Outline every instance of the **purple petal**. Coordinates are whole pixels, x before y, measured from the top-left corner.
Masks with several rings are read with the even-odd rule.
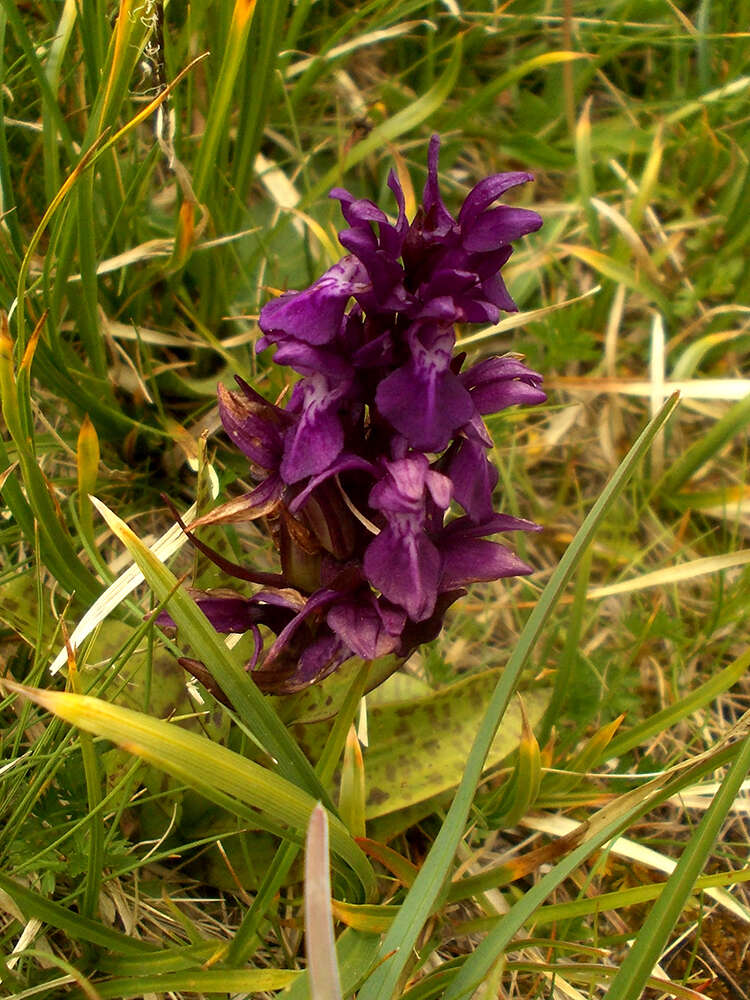
[[[445,525],[437,537],[437,541],[440,546],[446,541],[452,543],[456,538],[465,539],[472,539],[500,532],[521,530],[528,531],[542,531],[541,526],[531,521],[499,513],[495,513],[485,521],[477,524],[467,517],[457,518]]]
[[[416,449],[433,452],[444,450],[457,429],[468,421],[474,412],[470,397],[451,368],[452,351],[455,343],[454,328],[429,324],[415,324],[406,334],[412,358],[406,364],[383,380],[377,388],[375,400],[380,413]]]
[[[250,630],[255,630],[257,623],[263,619],[256,604],[253,600],[228,591],[203,592],[189,589],[190,595],[216,631],[223,634],[234,633],[244,633]],[[175,627],[175,623],[168,611],[162,611],[156,618],[156,623],[161,627]]]
[[[415,319],[434,320],[442,324],[453,323],[462,320],[462,310],[458,307],[454,298],[448,295],[439,296],[425,296],[425,301],[412,308],[408,313]]]
[[[533,568],[521,560],[510,551],[497,543],[484,540],[476,540],[459,539],[440,546],[443,563],[440,584],[440,590],[451,590],[473,582],[484,581],[491,581],[506,577],[527,575],[533,572]]]
[[[205,525],[240,523],[246,524],[251,521],[266,516],[277,506],[283,493],[284,485],[279,476],[275,473],[268,476],[249,492],[228,501],[192,522],[188,534],[191,538],[193,530]]]
[[[366,472],[375,478],[378,469],[370,462],[353,454],[342,454],[322,472],[310,479],[303,490],[288,504],[289,513],[296,513],[303,505],[315,489],[330,478],[344,471],[359,470]]]
[[[196,598],[197,605],[209,620],[216,631],[220,633],[244,633],[257,623],[258,619],[257,610],[249,599],[238,596],[224,596],[209,595]]]
[[[399,209],[397,221],[394,226],[389,222],[380,224],[380,241],[383,249],[393,260],[401,255],[404,240],[408,227],[405,210],[405,201],[404,194],[395,172],[390,170],[387,183],[394,195]]]
[[[438,595],[434,611],[430,617],[418,623],[407,620],[403,633],[399,654],[403,656],[407,656],[420,645],[429,642],[438,636],[442,627],[445,614],[449,607],[457,600],[465,595],[466,591],[462,589],[451,591],[441,591]]]
[[[543,223],[541,216],[534,211],[507,206],[500,206],[482,213],[470,227],[465,227],[462,242],[463,247],[470,252],[482,252],[494,250],[539,229]]]
[[[362,284],[355,294],[359,300],[367,299],[371,306],[375,304],[380,309],[398,308],[401,303],[406,300],[405,292],[397,287],[401,282],[403,275],[403,266],[397,261],[390,257],[378,247],[377,242],[369,230],[349,229],[339,234],[339,241],[358,258],[366,271],[370,282]],[[390,306],[390,298],[395,295],[394,305]],[[369,302],[374,294],[374,303]]]
[[[340,351],[326,347],[317,347],[291,337],[281,341],[274,356],[274,363],[280,365],[286,365],[303,375],[311,375],[320,373],[336,379],[352,379],[354,372],[349,360]]]
[[[437,508],[442,510],[446,510],[450,504],[453,493],[453,489],[451,481],[448,477],[431,469],[425,474],[425,484]]]
[[[432,234],[437,236],[446,234],[454,228],[455,221],[444,205],[440,193],[438,175],[438,165],[440,142],[440,137],[434,133],[430,141],[428,155],[428,176],[423,192],[423,204],[425,215],[425,228]]]
[[[264,660],[264,667],[279,657],[282,652],[289,644],[297,631],[307,620],[313,614],[323,609],[338,597],[338,592],[331,589],[321,589],[308,598],[302,608],[288,624],[281,630],[273,644],[270,648]]]
[[[461,321],[467,323],[475,323],[494,324],[499,320],[499,309],[482,290],[478,290],[464,299],[461,304]]]
[[[340,201],[342,213],[348,224],[352,227],[369,227],[369,222],[387,223],[387,217],[384,212],[369,199],[357,199],[349,192],[342,188],[333,188],[328,196]]]
[[[343,431],[339,417],[329,411],[320,410],[314,417],[310,416],[301,422],[286,441],[284,456],[281,467],[281,474],[285,482],[290,485],[327,468],[339,454],[343,446]]]
[[[271,588],[267,587],[258,592],[251,598],[252,602],[262,608],[272,607],[281,609],[296,614],[305,607],[306,599],[295,591],[288,588],[284,589]],[[266,617],[262,617],[258,620],[266,622]]]
[[[227,390],[221,383],[217,387],[219,411],[224,428],[230,438],[255,466],[264,471],[277,469],[280,461],[282,442],[282,429],[289,420],[285,413],[261,398],[259,403],[243,389],[243,394]]]
[[[252,677],[261,690],[278,695],[296,693],[325,678],[351,657],[352,653],[340,640],[326,630],[325,634],[309,640],[300,653],[289,650],[281,659],[270,661],[264,660],[258,669],[253,670]]]
[[[455,297],[463,294],[477,285],[477,275],[472,271],[466,269],[467,263],[465,255],[451,253],[441,261],[440,268],[433,273],[428,284],[423,286],[420,290],[420,297],[427,300],[438,294]]]
[[[449,463],[446,471],[453,484],[454,496],[457,501],[474,521],[483,522],[492,516],[492,492],[498,480],[498,473],[494,465],[488,461],[485,446],[475,441],[464,438],[460,442]]]
[[[364,569],[369,580],[388,600],[404,609],[412,620],[420,621],[429,617],[434,610],[441,567],[440,553],[424,533],[398,532],[387,526],[369,545],[364,556]]]
[[[294,387],[299,390],[298,397],[302,399],[299,423],[287,433],[284,444],[284,455],[280,469],[283,480],[290,485],[308,476],[323,472],[337,457],[343,448],[344,436],[341,420],[338,412],[340,402],[348,387],[344,385],[333,385],[324,375],[313,375]]]
[[[303,689],[314,683],[319,683],[341,666],[344,662],[352,656],[352,651],[335,635],[319,637],[307,644],[298,661],[298,669],[280,689],[280,693],[292,693]]]
[[[534,405],[544,402],[547,397],[540,387],[542,380],[541,376],[513,357],[494,357],[485,360],[474,366],[459,376],[464,386],[469,390],[473,402],[480,414],[488,414],[498,412],[513,404]]]
[[[358,349],[354,354],[352,360],[357,368],[366,368],[386,366],[390,366],[394,364],[396,354],[393,331],[388,329]]]
[[[385,604],[382,608],[370,593],[353,597],[348,597],[335,603],[329,611],[326,619],[329,626],[354,653],[366,660],[372,660],[392,652],[399,646],[400,636],[406,617],[404,612]]]
[[[385,464],[387,474],[373,487],[368,500],[370,506],[389,515],[407,515],[416,519],[417,527],[421,528],[425,510],[425,488],[429,489],[436,503],[442,502],[443,509],[447,508],[450,501],[451,483],[446,477],[430,469],[426,455],[414,454]]]
[[[467,233],[471,228],[479,216],[489,205],[506,191],[514,187],[527,182],[533,180],[533,175],[527,172],[511,172],[492,175],[479,182],[467,196],[459,213],[458,222],[463,233]]]
[[[482,281],[482,293],[487,300],[495,306],[507,312],[518,312],[518,306],[510,295],[503,279],[499,273]],[[496,318],[491,322],[497,322]]]
[[[383,417],[417,449],[432,452],[442,451],[448,444],[457,429],[470,419],[474,409],[471,398],[458,379],[450,370],[440,370],[438,364],[420,363],[413,359],[407,365],[393,373],[379,384],[376,394],[376,405]]]
[[[471,267],[472,272],[482,281],[493,278],[513,254],[513,246],[505,245],[489,252],[466,254],[466,267]]]
[[[309,343],[318,345],[330,342],[337,335],[348,299],[368,285],[367,273],[362,265],[355,257],[347,256],[332,267],[309,288],[299,292],[289,292],[266,304],[261,311],[258,324],[271,340],[278,339],[279,332]]]

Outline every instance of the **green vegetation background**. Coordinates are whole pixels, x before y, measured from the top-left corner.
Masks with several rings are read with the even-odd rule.
[[[0,991],[10,996],[230,995],[283,988],[304,965],[298,868],[286,875],[317,792],[328,787],[358,702],[356,675],[344,678],[341,721],[289,732],[249,695],[235,716],[186,688],[175,653],[142,617],[175,583],[157,569],[78,654],[78,669],[52,678],[48,669],[65,636],[124,565],[121,545],[92,506],[91,492],[149,542],[172,524],[161,493],[182,509],[233,489],[246,470],[218,431],[215,384],[241,374],[274,399],[285,378],[254,351],[258,308],[277,290],[304,287],[337,258],[338,206],[325,195],[337,183],[389,207],[386,176],[392,165],[420,198],[429,134],[440,132],[444,199],[454,209],[474,182],[493,170],[531,169],[537,179],[519,196],[544,216],[545,227],[519,247],[505,273],[521,312],[466,342],[479,353],[517,351],[545,375],[550,400],[542,412],[504,415],[492,421],[502,509],[545,525],[521,554],[540,569],[532,580],[476,588],[374,711],[376,742],[362,765],[368,790],[389,787],[386,806],[349,791],[333,833],[335,896],[362,910],[338,911],[339,959],[350,994],[368,975],[397,904],[411,922],[400,941],[421,946],[388,984],[388,962],[361,989],[362,1000],[407,996],[463,996],[459,968],[482,969],[488,996],[547,996],[555,976],[592,996],[639,997],[672,925],[687,933],[688,959],[666,962],[675,984],[746,982],[746,956],[718,947],[749,915],[742,899],[708,919],[692,883],[703,866],[730,885],[746,859],[737,784],[744,772],[749,586],[747,448],[750,328],[749,0],[635,0],[480,3],[428,0],[167,3],[160,31],[155,0],[0,2],[0,301],[9,317],[0,342],[0,672],[35,688],[81,691],[152,718],[184,717],[183,729],[251,757],[253,727],[267,725],[290,783],[277,802],[262,800],[263,775],[233,784],[211,748],[174,745],[155,724],[151,759],[111,750],[118,724],[126,745],[133,719],[45,702],[76,729],[10,693],[2,703],[0,785]],[[427,871],[462,863],[478,877],[480,847],[503,856],[546,816],[560,836],[565,818],[588,819],[609,807],[574,858],[575,843],[512,871],[503,858],[488,878],[430,904],[422,883],[406,891],[433,844]],[[491,759],[500,777],[467,793],[465,821],[448,808],[476,733],[500,720],[481,718],[503,667],[520,679],[534,738],[513,701]],[[596,521],[597,536],[578,541],[568,591],[539,593],[645,423],[675,387],[684,401]],[[640,931],[657,864],[596,854],[596,835],[617,826],[664,859],[687,859],[660,897],[664,937]],[[526,949],[510,948],[511,928],[534,925],[534,873],[551,858],[556,907]],[[213,647],[187,609],[181,648],[206,648],[239,687],[241,657]],[[269,559],[261,535],[231,531],[210,538],[235,559]],[[369,837],[390,840],[405,867],[359,851],[350,835],[366,823]],[[207,587],[222,580],[210,565],[182,552],[172,568]],[[387,699],[410,700],[414,722],[401,733],[392,724]],[[434,762],[418,749],[428,726],[440,732],[443,750]],[[515,915],[498,938],[470,952],[508,906]],[[204,772],[177,774],[184,754],[205,752]],[[547,618],[527,649],[523,626],[540,606]],[[292,749],[298,739],[320,768],[316,775]],[[693,805],[668,798],[690,779]],[[264,835],[244,833],[259,807]],[[361,774],[350,755],[342,764],[345,779]],[[725,781],[713,807],[710,780]]]

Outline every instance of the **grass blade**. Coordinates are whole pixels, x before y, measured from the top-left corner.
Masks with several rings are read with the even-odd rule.
[[[158,953],[157,947],[139,939],[133,938],[111,929],[97,921],[86,918],[60,904],[45,898],[36,892],[19,884],[0,871],[0,889],[14,901],[27,919],[34,918],[63,931],[76,941],[84,941],[123,955],[130,955],[140,960],[144,957]]]
[[[341,1000],[342,996],[337,964],[331,902],[331,890],[328,851],[328,828],[326,812],[319,803],[311,814],[306,841],[305,868],[304,884],[305,888],[304,902],[305,918],[305,951],[310,981],[311,1000]]]
[[[627,792],[589,819],[584,829],[587,838],[518,900],[505,915],[501,917],[482,943],[466,962],[444,995],[444,1000],[466,1000],[481,982],[498,957],[509,944],[518,930],[532,918],[546,898],[594,852],[614,838],[636,818],[652,809],[701,772],[712,770],[719,762],[737,754],[737,744],[701,757],[694,764],[671,779],[664,773],[642,788]]]
[[[176,589],[178,580],[138,538],[129,527],[99,501],[91,499],[111,529],[127,548],[159,600],[164,601],[174,591],[169,603],[169,611],[184,637],[188,638],[199,660],[211,664],[211,672],[222,690],[227,694],[239,715],[268,753],[277,760],[280,773],[331,808],[330,799],[315,774],[313,769],[269,703],[198,607],[184,590]]]
[[[620,757],[635,747],[643,745],[656,734],[666,730],[713,700],[740,680],[747,672],[750,667],[750,649],[731,664],[681,700],[650,716],[615,738],[610,745],[606,753],[609,758]]]
[[[96,995],[103,1000],[139,1000],[146,995],[158,994],[164,996],[177,992],[186,992],[210,995],[257,995],[261,992],[284,989],[300,977],[301,973],[294,970],[274,969],[218,970],[209,969],[172,972],[161,975],[144,975],[96,983]],[[70,995],[72,1000],[77,1000],[85,994],[78,992]]]
[[[367,137],[355,145],[343,159],[324,175],[303,200],[303,205],[308,205],[334,185],[339,182],[343,174],[372,153],[382,149],[384,145],[413,129],[440,108],[454,88],[461,64],[462,52],[462,38],[458,35],[449,61],[443,74],[433,87],[421,97],[377,127],[373,129]]]
[[[281,825],[299,834],[305,829],[316,803],[309,794],[279,775],[199,734],[185,730],[174,724],[88,696],[31,688],[4,679],[3,684],[80,729],[115,742],[124,749],[173,776],[212,800],[220,799],[223,806],[231,807],[227,800],[235,800],[257,812],[257,823],[262,826],[267,817],[275,833]],[[332,850],[354,870],[367,893],[373,889],[374,881],[371,866],[340,820],[333,816],[330,823]]]
[[[746,736],[737,756],[726,776],[721,787],[685,849],[675,870],[648,916],[636,940],[611,984],[607,996],[609,1000],[635,1000],[639,997],[686,902],[719,834],[721,826],[750,768],[750,737]]]
[[[487,752],[517,683],[521,672],[542,630],[607,512],[618,497],[656,435],[675,410],[678,398],[672,397],[643,431],[596,502],[553,574],[536,607],[532,612],[492,696],[484,719],[468,757],[464,776],[444,823],[421,870],[380,950],[381,957],[391,956],[379,966],[363,987],[359,1000],[384,1000],[394,994],[425,921],[441,892],[451,869],[454,853],[462,835]]]
[[[687,481],[699,471],[703,465],[715,456],[729,441],[743,430],[750,422],[750,393],[745,398],[734,404],[731,408],[707,433],[688,449],[686,453],[670,468],[656,488],[657,494],[668,498],[675,495]]]
[[[215,171],[217,152],[224,133],[225,120],[229,112],[231,98],[237,76],[242,65],[248,36],[256,4],[255,0],[236,0],[225,51],[207,118],[207,125],[201,143],[194,170],[194,189],[196,197],[201,200],[206,196],[210,180]]]

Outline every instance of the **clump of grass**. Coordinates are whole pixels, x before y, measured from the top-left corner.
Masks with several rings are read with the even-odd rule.
[[[270,994],[319,995],[304,970],[301,847],[316,798],[328,805],[336,945],[343,994],[361,998],[574,995],[635,999],[648,989],[679,996],[714,995],[743,982],[743,953],[717,948],[715,932],[748,925],[742,793],[747,766],[748,567],[747,402],[750,182],[747,159],[748,2],[699,4],[695,12],[652,3],[461,5],[372,1],[362,6],[217,1],[202,7],[123,0],[118,4],[1,5],[0,298],[9,318],[0,343],[3,424],[0,436],[0,653],[3,659],[0,885],[5,995],[100,996]],[[425,138],[442,133],[446,196],[454,205],[482,174],[516,167],[535,171],[533,203],[546,220],[505,272],[522,313],[467,339],[468,351],[518,351],[545,374],[551,400],[540,415],[492,423],[504,509],[546,526],[519,554],[539,568],[532,580],[476,587],[441,636],[369,703],[370,749],[344,751],[365,682],[356,666],[336,679],[337,717],[325,722],[315,698],[268,702],[242,673],[243,648],[229,649],[205,625],[178,583],[221,584],[215,570],[172,545],[168,570],[144,548],[172,525],[159,495],[203,512],[245,472],[217,431],[215,382],[239,372],[271,399],[284,389],[279,373],[254,354],[257,310],[275,290],[305,286],[336,258],[337,209],[324,195],[337,182],[382,203],[392,161],[407,192],[422,187]],[[73,629],[126,566],[119,536],[144,574],[85,640]],[[211,662],[234,694],[230,712],[176,665],[185,652]],[[420,721],[449,703],[433,772],[418,730],[397,731],[405,700]],[[209,538],[230,558],[268,565],[262,535],[236,528]],[[157,633],[147,613],[165,601],[182,616],[181,647]],[[71,633],[78,647],[61,675],[48,669]]]

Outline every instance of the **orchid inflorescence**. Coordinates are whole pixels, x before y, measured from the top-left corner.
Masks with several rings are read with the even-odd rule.
[[[516,404],[534,405],[545,400],[541,377],[513,356],[490,357],[462,371],[465,354],[454,354],[456,323],[496,323],[501,310],[517,310],[499,273],[512,253],[511,242],[541,227],[540,215],[524,208],[492,205],[504,192],[531,179],[525,172],[495,174],[479,182],[467,196],[456,220],[445,207],[438,188],[438,136],[431,139],[422,205],[409,223],[402,188],[393,170],[387,180],[399,210],[394,223],[371,201],[334,188],[348,226],[338,237],[349,253],[304,291],[284,293],[261,309],[259,350],[276,344],[275,362],[300,374],[286,406],[271,404],[238,377],[239,392],[219,387],[220,416],[227,434],[248,459],[256,488],[202,519],[202,524],[265,518],[280,556],[281,573],[257,573],[213,555],[229,574],[262,585],[251,598],[225,591],[195,594],[197,602],[219,633],[253,632],[256,650],[248,666],[264,691],[293,692],[321,680],[354,655],[371,661],[387,654],[405,655],[439,633],[445,612],[470,583],[526,574],[532,569],[506,548],[486,537],[500,532],[537,529],[534,523],[493,511],[492,494],[499,475],[486,455],[493,443],[482,418]],[[265,650],[261,624],[276,636]],[[464,512],[449,516],[453,502]]]

